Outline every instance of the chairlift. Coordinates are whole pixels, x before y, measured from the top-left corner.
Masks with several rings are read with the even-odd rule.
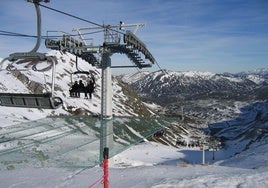
[[[72,85],[76,82],[75,81],[79,82],[81,80],[83,81],[81,82],[86,81],[89,79],[89,75],[90,75],[89,71],[85,71],[81,70],[80,69],[78,65],[78,56],[76,56],[75,65],[76,63],[76,71],[71,74],[71,86],[74,86]]]
[[[81,80],[86,83],[90,77],[89,78],[90,74],[88,71],[76,71],[72,73],[71,76],[71,85],[73,85],[75,81],[77,81]]]
[[[80,97],[80,93],[84,93],[85,94],[85,98],[87,98],[87,94],[89,94],[90,99],[91,93],[93,93],[95,85],[95,81],[94,77],[91,73],[87,71],[83,71],[79,70],[80,71],[76,71],[71,74],[71,87],[69,91],[70,91],[70,97],[78,98]]]
[[[19,52],[11,54],[0,62],[0,68],[2,70],[3,63],[4,64],[8,59],[11,64],[9,63],[6,68],[7,71],[24,71],[30,69],[20,69],[16,68],[16,64],[20,59],[25,61],[34,59],[38,61],[31,67],[35,71],[39,71],[36,66],[40,61],[50,60],[48,61],[52,63],[51,65],[52,67],[52,77],[51,92],[38,94],[34,93],[35,94],[23,93],[0,93],[0,105],[3,106],[15,107],[32,108],[38,108],[55,109],[61,106],[63,102],[61,98],[54,96],[55,74],[55,59],[50,56],[45,55],[47,54],[36,52],[40,46],[41,38],[41,15],[39,5],[40,0],[32,1],[32,2],[35,6],[37,17],[37,39],[36,44],[31,51],[27,52]],[[47,0],[43,2],[48,2]]]
[[[95,80],[93,75],[88,71],[81,70],[78,65],[78,56],[76,56],[76,62],[75,60],[76,66],[76,71],[71,74],[71,86],[69,91],[70,93],[70,97],[76,98],[80,98],[80,93],[84,93],[85,94],[85,98],[87,98],[87,94],[89,94],[91,97],[91,94],[93,92],[94,88],[90,90],[93,90],[92,91],[89,91],[88,86],[89,86],[91,81],[93,82],[93,86],[91,87],[94,87],[95,83]]]
[[[46,93],[33,93],[35,94],[29,93],[0,93],[0,105],[3,106],[15,107],[34,108],[55,109],[60,107],[63,103],[62,99],[60,97],[56,97],[54,96],[55,90],[54,92],[55,82],[55,61],[53,57],[47,56],[48,60],[52,61],[52,78],[51,91],[50,91]],[[32,67],[33,71],[41,71],[36,68],[36,65],[32,65],[34,66]],[[28,71],[31,69],[27,69]],[[13,70],[9,70],[7,71],[11,71]],[[24,59],[27,60],[27,58]]]

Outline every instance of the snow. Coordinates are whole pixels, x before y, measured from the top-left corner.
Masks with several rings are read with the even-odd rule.
[[[166,146],[158,143],[145,141],[139,144],[135,145],[115,156],[109,160],[109,183],[110,187],[123,188],[139,188],[143,187],[160,188],[172,187],[176,188],[181,187],[253,187],[264,188],[268,187],[268,158],[267,139],[264,139],[259,142],[254,143],[249,149],[233,156],[237,151],[241,151],[242,142],[238,141],[239,145],[230,141],[228,149],[222,149],[215,152],[215,161],[212,160],[213,151],[206,151],[206,164],[202,166],[202,151],[198,148],[175,148],[170,146]],[[54,167],[33,167],[30,165],[25,167],[5,168],[1,167],[0,172],[0,187],[11,188],[48,188],[81,188],[88,187],[93,184],[102,177],[103,169],[98,166],[91,168],[67,168],[52,166]],[[11,126],[17,123],[41,118],[46,114],[50,114],[49,110],[47,111],[36,109],[29,109],[1,107],[1,114],[0,116],[1,126]],[[94,187],[103,187],[99,180]],[[82,158],[88,156],[76,156]],[[237,102],[237,106],[242,105]]]
[[[29,109],[21,108],[3,107],[1,105],[0,110],[1,110],[0,117],[0,131],[2,127],[6,127],[12,125],[21,123],[26,122],[30,120],[32,121],[44,118],[48,116],[48,114],[50,114],[52,110],[44,109]],[[62,114],[66,114],[65,110],[59,109],[58,108],[57,113]]]
[[[143,72],[139,72],[132,74],[128,74],[122,75],[122,80],[129,83],[133,83],[149,74],[151,72],[145,71],[141,71]]]
[[[76,110],[84,110],[88,114],[96,115],[100,114],[101,104],[101,70],[78,58],[78,69],[88,71],[93,74],[96,81],[96,87],[91,100],[84,99],[84,94],[80,99],[69,98],[69,90],[72,79],[79,79],[71,75],[77,70],[75,63],[75,56],[71,54],[67,53],[64,54],[58,51],[53,50],[48,52],[48,55],[56,57],[57,60],[56,67],[55,91],[54,95],[63,99],[63,108],[55,110],[26,109],[19,109],[0,107],[0,118],[4,120],[0,123],[0,128],[10,125],[30,120],[40,119],[50,115],[70,115],[69,111],[76,114]],[[0,91],[8,93],[32,93],[34,92],[29,90],[26,85],[29,83],[23,83],[14,76],[13,77],[12,72],[4,70],[9,62],[5,60],[5,64],[2,66],[3,70],[0,71]],[[52,78],[51,69],[46,70],[43,72],[33,71],[30,63],[28,62],[17,65],[16,63],[16,68],[21,68],[25,69],[27,67],[30,71],[21,71],[21,75],[26,75],[29,81],[34,81],[40,84],[44,89],[46,93],[51,91],[51,84]],[[122,93],[122,89],[117,82],[113,82],[113,89],[114,94],[113,101],[113,113],[116,115],[124,115],[128,116],[133,115],[138,115],[131,109],[126,107],[121,103],[127,101],[128,97]],[[50,63],[44,62],[40,62],[36,65],[38,70],[50,66]],[[35,117],[31,117],[33,113]]]
[[[215,73],[208,72],[194,71],[185,71],[177,72],[169,71],[169,74],[174,75],[180,76],[183,75],[185,77],[200,77],[209,79],[210,78],[216,75],[215,74]]]
[[[247,75],[251,74],[262,75],[267,75],[268,73],[268,69],[266,68],[261,68],[257,69],[249,71],[237,73],[239,75]]]
[[[187,77],[195,77],[196,76],[204,78],[210,78],[216,74],[209,72],[192,71],[187,71],[189,72],[186,72],[183,74]]]
[[[252,81],[259,85],[264,82],[265,82],[265,79],[260,77],[259,75],[248,75],[247,78]]]
[[[213,151],[206,151],[206,165],[201,165],[202,159],[202,151],[197,148],[183,148],[179,149],[157,143],[147,141],[133,146],[110,159],[109,164],[109,181],[110,187],[121,188],[134,188],[149,187],[153,188],[180,187],[254,187],[263,188],[268,187],[268,158],[267,139],[254,144],[247,150],[233,156],[234,153],[241,150],[243,143],[228,143],[231,147],[226,150],[215,151],[216,161],[212,160]],[[102,168],[98,166],[88,169],[53,167],[32,167],[31,165],[21,168],[0,168],[0,187],[7,188],[70,188],[87,188],[102,177]],[[61,109],[53,110],[31,109],[0,107],[0,131],[5,127],[23,122],[32,121],[43,118],[49,115],[57,115],[68,114],[65,110]],[[74,56],[67,56],[63,60],[59,54],[51,51],[51,55],[56,55],[58,58],[57,70],[63,74],[56,81],[56,85],[60,85],[64,88],[62,92],[56,90],[57,96],[64,97],[68,96],[68,89],[70,81],[70,75],[65,75],[62,70],[70,73],[74,71],[74,66],[67,66],[74,61]],[[18,92],[26,92],[29,90],[21,82],[14,80],[13,76],[7,72],[0,75],[1,82],[0,89],[7,92],[17,91]],[[68,98],[64,105],[75,106],[78,104],[85,108],[90,108],[92,113],[99,113],[100,107],[100,97],[96,94],[91,101],[84,99],[72,99]],[[211,77],[215,75],[211,73],[185,72],[183,73],[175,73],[190,76]],[[43,83],[50,82],[49,72],[45,75],[36,73],[31,76],[32,80],[38,81],[45,76],[46,78]],[[118,98],[114,103],[115,114],[120,114],[122,106]],[[82,69],[98,70],[88,65],[80,64]],[[97,91],[100,91],[100,84],[99,74],[97,74]],[[121,86],[115,85],[115,93],[121,93]],[[144,73],[144,75],[134,75],[130,78],[134,81],[140,76],[144,76],[148,73]],[[241,104],[236,102],[236,110],[238,114]],[[99,182],[93,187],[102,187]],[[84,158],[88,156],[81,155],[76,157]],[[43,137],[48,136],[52,136],[53,132],[48,135],[42,135]],[[139,133],[132,130],[136,135],[140,136]],[[121,100],[125,100],[125,96],[121,96]],[[156,106],[153,104],[147,104],[147,106]]]
[[[134,146],[110,159],[109,178],[109,183],[110,187],[123,188],[127,187],[131,188],[152,187],[150,188],[183,187],[254,187],[263,188],[268,186],[268,165],[257,169],[249,169],[245,168],[244,164],[237,165],[236,167],[224,166],[217,164],[200,165],[200,163],[192,164],[193,160],[200,161],[201,154],[201,150],[188,150],[197,153],[194,155],[189,155],[181,150],[151,142],[144,142]],[[29,167],[21,169],[5,170],[0,170],[0,187],[11,188],[27,187],[28,188],[43,188],[48,187],[63,188],[82,188],[87,187],[101,178],[103,172],[101,167],[97,166],[89,169],[79,169],[45,168],[33,168]],[[101,183],[97,183],[94,187],[102,187]],[[251,161],[256,161],[253,157]]]

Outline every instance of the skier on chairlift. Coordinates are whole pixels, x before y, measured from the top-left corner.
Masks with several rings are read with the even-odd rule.
[[[70,93],[70,97],[78,97],[78,92],[79,86],[77,81],[75,81],[73,85],[72,84],[70,91],[69,89]]]
[[[84,92],[85,88],[84,84],[82,80],[79,80],[78,87],[78,93],[77,91],[78,96],[76,97],[80,98],[80,93],[83,92]]]
[[[88,83],[86,87],[85,88],[85,98],[93,99],[92,98],[92,94],[94,91],[95,86],[95,82],[94,79],[91,79]]]

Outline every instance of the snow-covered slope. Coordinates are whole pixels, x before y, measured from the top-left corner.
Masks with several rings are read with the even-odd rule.
[[[234,101],[225,104],[219,103],[222,99],[193,99],[194,104],[187,101],[189,108],[197,108],[196,102],[203,109],[209,109],[200,114],[190,114],[197,119],[192,119],[188,116],[184,116],[184,123],[180,124],[178,118],[178,125],[166,131],[166,139],[160,140],[164,142],[168,139],[175,143],[178,136],[174,132],[189,138],[188,131],[192,135],[201,135],[201,131],[208,121],[205,121],[212,116],[216,116],[210,126],[210,131],[213,135],[223,139],[225,146],[220,150],[215,152],[216,161],[212,161],[213,151],[206,151],[206,165],[200,165],[202,158],[202,153],[198,147],[192,148],[185,147],[180,149],[152,142],[145,142],[132,147],[111,159],[109,181],[110,187],[152,187],[156,188],[165,187],[268,187],[267,160],[268,156],[267,143],[267,102],[245,105],[249,101]],[[98,114],[100,107],[100,71],[88,64],[80,63],[80,68],[92,70],[97,81],[97,87],[92,100],[82,99],[69,99],[70,74],[76,70],[73,56],[69,55],[66,56],[53,51],[53,55],[57,56],[58,61],[57,66],[56,95],[64,98],[64,108],[56,110],[30,109],[17,109],[5,107],[0,107],[0,115],[1,127],[40,118],[49,115],[71,114],[81,113]],[[18,169],[0,169],[0,187],[68,187],[88,187],[101,178],[103,170],[99,167],[87,169],[37,168],[29,167]],[[154,74],[146,73],[140,76],[143,80],[149,79],[151,83],[140,82],[139,86],[151,88],[147,91],[159,92],[159,96],[163,97],[166,92],[166,99],[173,96],[177,99],[177,93],[173,93],[173,87],[177,88],[178,74],[182,80],[181,84],[191,92],[200,94],[199,87],[211,92],[210,88],[216,89],[224,83],[229,85],[221,86],[225,89],[236,87],[236,91],[247,88],[251,89],[265,83],[264,81],[256,82],[248,80],[244,81],[241,77],[226,74],[222,76],[210,73],[189,72],[185,73],[171,73],[164,75],[159,72]],[[1,90],[7,92],[29,92],[47,90],[51,77],[50,70],[43,72],[25,72],[26,76],[21,76],[19,81],[17,72],[1,72]],[[113,109],[115,114],[128,115],[138,115],[137,111],[133,110],[134,103],[129,102],[136,98],[135,96],[129,97],[130,92],[125,84],[115,80],[113,89],[115,96]],[[133,83],[139,85],[139,77],[137,73]],[[195,90],[186,84],[192,84],[196,85]],[[168,93],[160,88],[168,88]],[[44,68],[48,64],[39,64]],[[141,105],[136,108],[141,112]],[[247,87],[245,83],[252,84]],[[96,186],[101,186],[98,181]],[[225,114],[219,117],[217,114]],[[33,83],[43,83],[36,85]],[[24,78],[32,78],[28,80]],[[121,105],[127,103],[129,105]]]
[[[160,188],[172,187],[176,188],[195,187],[251,187],[266,188],[268,185],[268,173],[267,166],[262,166],[257,169],[248,169],[247,163],[239,163],[235,167],[216,165],[211,164],[207,165],[200,165],[202,152],[197,150],[180,150],[154,143],[145,142],[130,148],[124,152],[116,156],[110,160],[109,179],[109,187],[124,188],[139,188],[143,187]],[[95,167],[90,169],[69,170],[54,168],[27,168],[15,170],[0,171],[0,183],[1,187],[9,188],[13,187],[20,188],[28,187],[29,188],[45,187],[58,188],[73,188],[96,187],[104,187],[101,183],[103,172],[101,167]],[[255,153],[256,159],[252,158],[251,164],[257,162],[259,154]],[[212,152],[206,152],[207,160],[211,158]],[[230,162],[235,165],[236,161]],[[243,160],[243,157],[236,160]],[[264,157],[268,158],[267,153]],[[228,160],[223,160],[227,162]]]
[[[267,139],[268,135],[267,128],[268,117],[267,110],[267,91],[266,86],[267,80],[267,69],[263,69],[257,71],[235,74],[223,73],[225,74],[217,74],[206,72],[179,72],[167,71],[164,73],[160,71],[152,73],[140,74],[140,79],[133,81],[128,80],[129,77],[123,77],[124,81],[131,83],[143,98],[149,101],[158,102],[163,105],[165,115],[176,116],[180,118],[184,115],[184,121],[180,122],[170,130],[166,130],[166,136],[159,141],[171,145],[182,136],[188,138],[196,136],[198,140],[203,135],[193,130],[209,125],[212,136],[220,139],[229,157],[233,157],[231,162],[226,160],[221,164],[239,166],[239,164],[248,165],[248,168],[257,168],[266,163],[265,157],[267,154]],[[257,162],[249,163],[255,157],[255,152],[260,153]],[[180,129],[187,127],[188,134],[183,133]],[[244,161],[239,161],[242,157]],[[134,76],[138,78],[138,74]]]
[[[48,54],[56,58],[56,68],[55,91],[55,95],[63,99],[64,103],[62,108],[55,110],[33,109],[17,109],[14,111],[9,107],[0,107],[2,112],[1,115],[8,118],[12,114],[25,120],[29,119],[33,120],[51,115],[59,115],[66,114],[80,115],[85,114],[96,115],[100,114],[101,104],[101,70],[89,64],[78,57],[78,70],[88,71],[96,79],[96,87],[91,100],[87,99],[84,99],[84,94],[81,94],[81,98],[73,98],[69,97],[69,90],[71,86],[71,81],[76,79],[81,79],[86,83],[88,79],[87,76],[82,74],[78,76],[71,74],[76,71],[75,56],[68,53],[65,54],[58,51],[50,51]],[[33,71],[32,69],[33,61],[24,62],[26,61],[22,61],[14,65],[19,69],[28,69],[25,71],[8,71],[4,70],[0,71],[0,92],[21,93],[39,93],[50,92],[51,90],[52,77],[51,64],[46,62],[41,62],[37,64],[36,68],[43,71]],[[127,115],[136,116],[150,115],[151,113],[143,103],[134,96],[130,99],[126,94],[125,88],[120,84],[118,80],[114,79],[113,82],[113,91],[114,95],[113,100],[113,113],[116,115]],[[133,101],[140,107],[137,109],[128,107],[132,105]],[[35,116],[31,117],[30,113],[34,112]],[[6,124],[9,123],[14,120],[7,120]],[[4,69],[8,64],[7,62],[3,66]]]
[[[230,160],[221,163],[228,166],[238,166],[242,164],[248,168],[257,168],[266,164],[267,163],[268,145],[268,101],[264,102],[259,102],[245,106],[241,109],[241,113],[234,119],[220,122],[209,125],[209,130],[212,135],[220,139],[224,145],[224,149],[229,152],[230,156],[234,157]],[[252,164],[252,160],[256,161]],[[254,154],[258,153],[258,155]]]

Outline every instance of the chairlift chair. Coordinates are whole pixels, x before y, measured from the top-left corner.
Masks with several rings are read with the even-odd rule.
[[[75,81],[80,81],[78,80],[87,81],[89,78],[90,73],[87,71],[76,71],[72,73],[71,76],[71,85],[73,85]]]
[[[55,90],[54,92],[55,82],[55,60],[51,56],[46,57],[52,61],[52,78],[51,91],[46,93],[0,93],[0,105],[2,106],[15,107],[34,108],[55,109],[60,107],[63,103],[62,99],[54,96]],[[39,71],[36,67],[35,65],[31,68],[36,71]],[[13,70],[9,70],[7,71],[12,71],[17,70],[15,69]],[[14,67],[14,62],[13,65]]]
[[[70,93],[70,97],[80,97],[80,93],[86,93],[85,91],[85,87],[88,82],[90,78],[89,75],[91,74],[87,71],[81,71],[80,70],[73,72],[71,75],[71,84]],[[82,82],[84,87],[80,88],[82,86],[79,86],[79,85],[75,87],[75,84],[79,84],[79,82]]]
[[[71,74],[71,86],[69,91],[70,93],[70,97],[80,97],[80,93],[85,93],[85,97],[87,92],[85,86],[88,84],[90,79],[93,79],[94,82],[94,78],[89,71],[85,71],[80,69],[78,65],[78,56],[76,56],[76,62],[75,60],[76,66],[76,71]],[[84,88],[80,88],[77,86],[75,86],[75,82],[80,83],[78,82],[82,82],[84,86],[82,87]]]
[[[31,51],[27,52],[19,52],[11,54],[0,62],[0,69],[2,70],[3,63],[8,60],[13,63],[8,64],[6,68],[7,71],[22,71],[26,69],[20,70],[22,69],[16,69],[16,61],[20,60],[24,60],[37,59],[39,63],[39,61],[50,60],[52,63],[52,81],[51,92],[43,94],[16,93],[0,93],[0,105],[3,106],[15,107],[32,108],[38,108],[55,109],[61,106],[63,102],[61,98],[57,97],[54,97],[55,74],[55,62],[54,58],[43,53],[36,52],[40,46],[41,38],[41,15],[40,11],[39,4],[43,0],[27,1],[32,2],[35,6],[37,17],[37,39],[36,44]],[[34,71],[38,71],[35,64],[32,68]],[[44,2],[50,2],[45,0]]]

